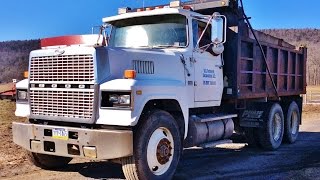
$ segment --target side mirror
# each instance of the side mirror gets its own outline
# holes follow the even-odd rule
[[[103,45],[104,46],[108,46],[110,37],[109,36],[111,29],[112,26],[109,24],[105,23],[100,26],[93,26],[92,29],[92,34],[99,34],[97,35],[99,35],[97,41],[96,45],[99,46]],[[95,32],[98,30],[99,30],[98,33]]]
[[[211,36],[211,40],[215,45],[220,44],[222,44],[226,42],[226,25],[227,20],[225,16],[218,13],[214,13],[212,16],[211,24],[212,28]]]

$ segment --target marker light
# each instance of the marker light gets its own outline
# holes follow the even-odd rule
[[[136,71],[134,70],[125,70],[124,73],[124,78],[129,79],[135,79],[136,77]]]
[[[142,95],[142,90],[137,90],[136,93],[136,95]]]
[[[27,72],[29,71],[24,71],[23,76],[24,78],[28,78],[29,73]]]
[[[192,10],[192,7],[187,5],[185,5],[184,7],[183,5],[183,9],[188,10]]]
[[[118,8],[118,12],[119,16],[121,14],[126,14],[127,13],[132,9],[128,7],[121,7],[123,8]]]
[[[181,3],[180,0],[174,0],[170,2],[170,8],[175,8],[180,7]]]

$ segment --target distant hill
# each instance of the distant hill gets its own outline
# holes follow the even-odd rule
[[[307,69],[307,79],[308,85],[320,85],[320,33],[320,29],[266,29],[264,30],[260,30],[262,31],[273,36],[283,39],[288,42],[296,46],[305,45],[308,47]]]
[[[19,80],[23,78],[23,72],[27,70],[28,70],[28,65],[29,55],[30,51],[41,48],[40,47],[40,41],[38,40],[26,40],[24,41],[14,41],[0,42],[0,83],[4,83],[11,82],[13,78],[14,79],[18,79]]]
[[[304,43],[309,44],[316,44],[320,43],[320,29],[263,29],[265,30],[260,30],[266,33],[285,40],[285,41],[290,42],[294,44]]]

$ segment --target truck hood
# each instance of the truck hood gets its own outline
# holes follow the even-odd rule
[[[110,75],[108,79],[122,79],[124,74],[124,70],[135,70],[137,74],[136,80],[143,79],[147,79],[172,80],[185,81],[185,72],[184,67],[180,59],[180,55],[184,53],[183,51],[175,49],[140,49],[118,48],[112,48],[108,48],[108,56]],[[97,69],[102,72],[102,70]]]

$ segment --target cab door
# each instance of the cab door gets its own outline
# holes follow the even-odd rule
[[[221,101],[223,90],[223,77],[221,55],[215,56],[207,51],[198,49],[193,50],[194,74],[194,90],[195,96],[194,94],[195,100],[194,98],[195,103],[199,102],[201,105],[201,102],[206,102],[210,103],[214,106],[219,106]],[[193,43],[195,47],[198,40],[198,27],[205,27],[206,23],[194,19],[192,23],[193,31]],[[204,38],[210,38],[211,27],[209,27],[205,33],[206,33]]]

